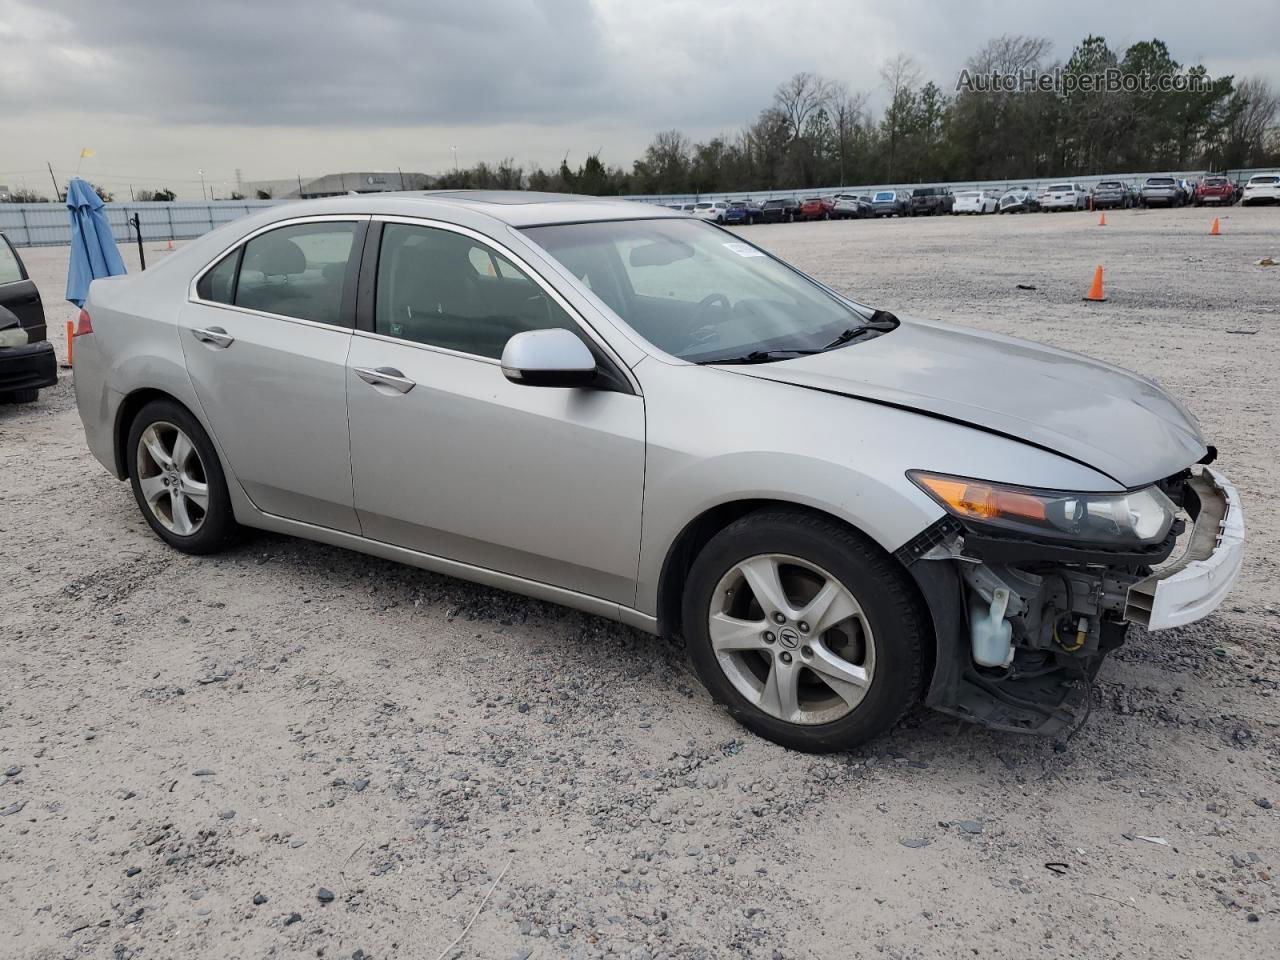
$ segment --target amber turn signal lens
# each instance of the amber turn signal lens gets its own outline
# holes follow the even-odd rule
[[[958,515],[976,519],[989,520],[1002,518],[1041,521],[1046,521],[1045,502],[1033,495],[1001,488],[978,481],[969,481],[915,472],[914,479]]]

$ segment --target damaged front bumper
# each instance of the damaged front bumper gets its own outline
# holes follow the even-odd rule
[[[1201,474],[1187,479],[1187,488],[1199,501],[1191,538],[1183,555],[1163,569],[1130,586],[1124,610],[1124,619],[1157,630],[1185,625],[1203,618],[1219,606],[1235,582],[1243,561],[1244,521],[1238,495],[1233,485],[1217,471],[1205,466]]]
[[[937,636],[937,657],[926,704],[939,710],[996,729],[1056,736],[1081,725],[1091,707],[1090,683],[1108,653],[1122,645],[1130,622],[1155,630],[1184,625],[1207,616],[1222,602],[1238,575],[1243,556],[1244,524],[1238,494],[1226,478],[1206,466],[1169,480],[1177,488],[1182,515],[1193,524],[1180,554],[1175,557],[1173,539],[1160,553],[1118,555],[984,536],[984,532],[947,517],[897,552],[926,597]]]

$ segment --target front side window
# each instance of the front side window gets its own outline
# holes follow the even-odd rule
[[[551,328],[579,329],[574,320],[524,272],[499,252],[465,235],[435,228],[393,223],[384,226],[379,257],[375,306],[375,333],[498,360],[508,340],[518,332]]]
[[[733,240],[722,231],[700,221],[661,219],[570,224],[527,228],[523,231],[578,278],[590,277],[593,291],[644,338],[669,354],[694,362],[714,362],[758,351],[814,350],[823,348],[848,329],[862,327],[870,317],[830,295],[818,285],[749,244]]]
[[[6,239],[0,237],[0,285],[24,280],[22,268],[14,252]]]
[[[343,325],[342,306],[357,226],[354,221],[297,224],[273,230],[253,238],[244,247],[234,294],[235,305],[278,315],[334,325]]]

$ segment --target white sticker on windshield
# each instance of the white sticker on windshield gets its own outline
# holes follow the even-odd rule
[[[762,257],[766,255],[763,252],[747,244],[739,242],[726,242],[723,246],[742,257]]]

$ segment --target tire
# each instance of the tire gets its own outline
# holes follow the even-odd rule
[[[0,393],[0,404],[22,404],[35,402],[38,398],[39,392],[39,388],[27,388],[29,389],[18,390]]]
[[[131,423],[126,444],[127,467],[132,490],[141,512],[156,535],[180,552],[198,555],[215,553],[233,544],[241,531],[234,518],[227,485],[216,451],[204,428],[186,408],[173,400],[155,400],[142,408]],[[177,439],[183,435],[192,449],[185,454]],[[170,459],[153,454],[155,441]],[[198,491],[201,479],[204,487],[203,505]],[[163,481],[159,487],[151,481]],[[149,502],[148,491],[155,496]]]
[[[902,571],[866,537],[823,516],[771,507],[745,516],[718,533],[697,556],[686,582],[682,608],[685,637],[693,665],[713,698],[752,732],[788,748],[816,753],[853,748],[889,730],[919,701],[925,682],[926,613]],[[825,582],[852,613],[817,632],[798,618],[802,607]],[[753,569],[781,572],[775,583],[781,586],[788,619],[776,624],[741,573],[744,562]],[[768,707],[774,673],[793,680],[780,686],[795,690],[793,721]],[[719,618],[717,632],[734,637],[717,652],[712,639],[713,610]],[[858,683],[835,681],[846,693],[822,679],[830,669],[835,675],[862,676]],[[750,621],[744,630],[737,621]]]

